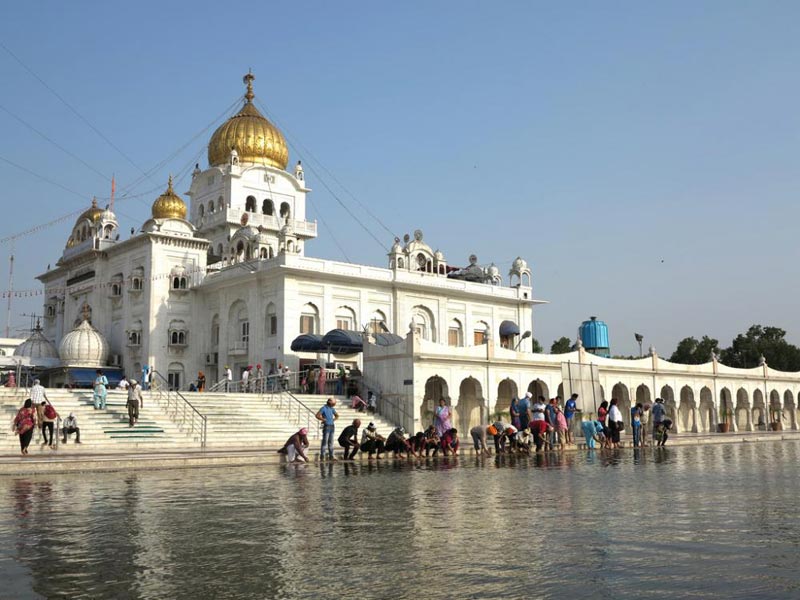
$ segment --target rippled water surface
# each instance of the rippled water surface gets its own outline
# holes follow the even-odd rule
[[[772,443],[668,448],[663,451],[555,454],[523,459],[461,459],[410,462],[348,463],[46,476],[0,479],[0,598],[558,598],[717,597],[750,598],[800,598],[800,525],[797,518],[799,442]]]

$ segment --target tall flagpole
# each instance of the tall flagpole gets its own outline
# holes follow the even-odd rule
[[[114,204],[115,188],[115,177],[113,173],[112,175],[111,186],[111,192],[109,210],[113,213]]]
[[[13,290],[13,278],[14,256],[14,251],[15,241],[12,240],[10,260],[9,280],[8,289],[8,296],[7,309],[5,333],[6,338],[10,337],[10,323],[12,302]]]

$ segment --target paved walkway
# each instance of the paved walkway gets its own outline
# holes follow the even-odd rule
[[[233,466],[276,465],[285,459],[276,452],[277,448],[253,447],[214,449],[151,450],[136,452],[93,452],[84,446],[78,450],[69,446],[60,446],[57,451],[44,450],[24,457],[17,454],[0,454],[0,476],[15,476],[48,473],[61,473],[95,471],[116,471],[146,469],[164,469]],[[668,446],[769,442],[785,440],[800,440],[800,431],[783,431],[779,432],[756,432],[716,434],[676,434],[669,437]],[[473,455],[471,441],[462,440],[462,456]],[[313,444],[309,456],[313,461],[317,444]],[[626,449],[630,450],[630,437],[624,440]],[[568,451],[583,450],[580,446],[571,446]]]

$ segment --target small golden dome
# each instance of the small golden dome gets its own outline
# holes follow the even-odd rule
[[[156,219],[165,219],[169,218],[180,219],[185,219],[187,212],[187,207],[183,200],[174,192],[172,184],[172,177],[170,174],[167,190],[155,200],[152,206],[152,216]]]
[[[79,217],[77,222],[87,219],[92,222],[95,222],[99,220],[104,211],[104,210],[98,207],[97,199],[93,198],[91,207],[82,213]]]
[[[215,131],[210,140],[208,148],[208,160],[210,167],[228,163],[232,148],[237,151],[240,163],[252,163],[285,169],[288,163],[288,148],[282,133],[260,113],[253,103],[254,96],[252,82],[255,78],[250,72],[243,77],[247,87],[244,107]]]

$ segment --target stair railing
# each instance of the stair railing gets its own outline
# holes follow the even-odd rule
[[[379,385],[373,385],[372,380],[362,374],[361,379],[361,387],[362,393],[366,395],[367,390],[373,391],[377,398],[376,409],[376,413],[382,416],[395,425],[401,425],[408,431],[415,431],[415,420],[413,414],[408,412],[402,404],[400,395],[395,395],[385,394]]]
[[[289,421],[300,427],[306,427],[308,430],[308,438],[320,439],[320,423],[316,418],[316,412],[295,396],[290,391],[278,388],[272,391],[265,392],[261,397],[267,397]]]
[[[159,372],[153,369],[150,380],[150,398],[155,400],[178,426],[184,432],[187,428],[191,433],[199,436],[201,448],[205,448],[207,439],[207,418],[178,391],[171,389],[168,380]]]

